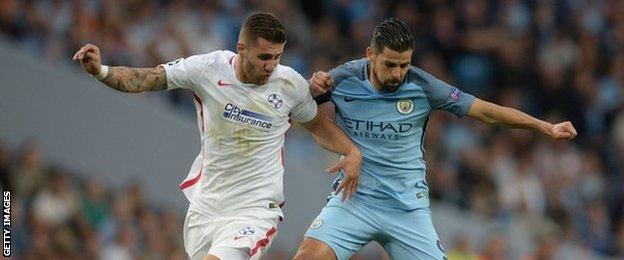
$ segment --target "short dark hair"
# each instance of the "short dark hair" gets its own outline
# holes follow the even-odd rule
[[[259,12],[254,12],[247,17],[240,31],[239,38],[240,41],[256,43],[255,42],[259,37],[274,43],[284,43],[286,40],[286,30],[282,23],[271,13]]]
[[[370,46],[374,49],[376,53],[382,52],[385,47],[398,52],[403,52],[414,48],[414,38],[404,22],[395,18],[389,18],[378,24],[375,28],[371,41]]]

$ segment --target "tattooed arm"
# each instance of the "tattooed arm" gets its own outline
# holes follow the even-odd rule
[[[160,66],[155,68],[139,68],[117,67],[111,67],[109,70],[108,76],[101,81],[108,86],[114,89],[124,92],[129,92],[134,93],[146,91],[166,90],[166,80],[165,71],[163,67]]]
[[[159,66],[155,68],[139,68],[117,67],[110,67],[107,76],[100,81],[108,86],[118,91],[136,93],[138,92],[162,90],[166,89],[167,83],[165,71],[163,67]],[[99,48],[92,44],[87,44],[80,49],[73,57],[74,62],[79,60],[84,70],[92,75],[99,75],[102,69],[100,53]]]

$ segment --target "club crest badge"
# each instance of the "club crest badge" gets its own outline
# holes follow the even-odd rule
[[[240,235],[249,236],[254,234],[255,233],[255,229],[253,227],[247,226],[249,227],[246,227],[240,230],[239,233]]]
[[[282,107],[283,103],[283,101],[279,94],[275,93],[268,95],[267,101],[276,109],[280,109]]]
[[[414,108],[414,104],[412,100],[408,99],[402,99],[398,101],[397,102],[396,107],[399,113],[404,114],[408,114],[412,112]]]

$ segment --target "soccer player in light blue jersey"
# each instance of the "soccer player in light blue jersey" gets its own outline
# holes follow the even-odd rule
[[[377,241],[382,245],[392,259],[446,259],[445,252],[432,223],[426,178],[426,166],[423,160],[423,140],[428,119],[433,110],[445,110],[459,117],[466,115],[487,123],[512,128],[530,129],[557,139],[572,139],[578,134],[570,122],[554,124],[540,120],[515,109],[501,106],[478,99],[440,80],[418,68],[410,65],[415,41],[403,21],[391,18],[377,25],[366,53],[366,58],[349,62],[330,71],[315,73],[310,81],[318,104],[333,105],[336,109],[322,109],[330,117],[334,116],[336,122],[359,148],[364,157],[357,192],[351,199],[343,201],[338,194],[332,193],[322,211],[310,226],[294,259],[347,259],[370,241]],[[340,175],[334,182],[334,187],[340,183]]]

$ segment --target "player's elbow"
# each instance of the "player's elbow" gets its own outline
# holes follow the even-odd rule
[[[139,93],[147,91],[144,86],[138,85],[127,84],[123,85],[123,88],[119,89],[119,91],[127,93]]]
[[[495,119],[497,118],[487,113],[483,113],[477,116],[477,118],[481,121],[488,124],[493,125],[497,125],[499,124],[499,120]]]

